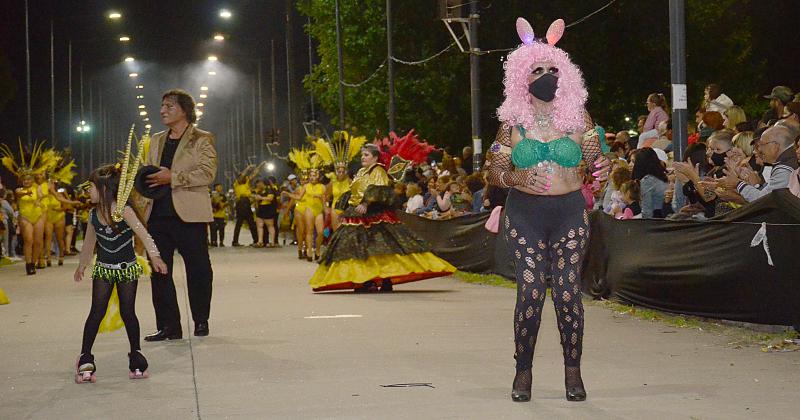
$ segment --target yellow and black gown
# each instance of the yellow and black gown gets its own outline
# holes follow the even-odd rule
[[[390,280],[393,285],[449,275],[456,271],[455,267],[431,253],[429,244],[415,235],[399,221],[395,213],[397,199],[385,169],[378,164],[360,170],[353,181],[349,193],[348,206],[341,216],[341,225],[331,238],[329,246],[323,255],[319,267],[309,282],[315,292],[358,288],[368,281]],[[367,212],[361,216],[354,208],[363,203],[367,205]]]

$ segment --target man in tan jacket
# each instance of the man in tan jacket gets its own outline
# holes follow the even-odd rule
[[[215,177],[217,169],[217,157],[214,134],[196,128],[193,124],[196,120],[194,99],[186,92],[178,89],[168,91],[163,95],[160,113],[162,121],[169,129],[152,136],[145,164],[161,167],[159,171],[146,177],[150,188],[162,186],[170,187],[170,193],[145,203],[144,216],[151,234],[168,268],[168,274],[152,273],[152,297],[156,316],[157,332],[145,337],[145,341],[158,341],[182,338],[180,314],[173,277],[173,257],[176,250],[181,254],[185,264],[188,292],[195,336],[206,336],[209,332],[208,323],[212,290],[212,272],[207,243],[206,225],[213,220],[209,188]]]

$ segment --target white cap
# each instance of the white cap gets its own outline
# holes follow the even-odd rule
[[[287,178],[287,180],[292,180],[297,179],[297,176],[294,174],[290,174]]]

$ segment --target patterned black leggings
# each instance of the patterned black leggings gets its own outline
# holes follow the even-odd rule
[[[560,196],[541,196],[531,195],[512,189],[507,200],[504,220],[506,239],[515,264],[517,287],[517,300],[514,317],[516,370],[528,370],[531,366],[546,294],[546,278],[552,277],[552,293],[560,334],[565,366],[579,368],[582,349],[584,315],[581,294],[580,269],[588,236],[588,215],[585,209],[585,201],[580,191]]]

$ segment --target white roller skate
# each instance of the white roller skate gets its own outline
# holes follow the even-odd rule
[[[94,356],[91,354],[81,354],[76,362],[76,369],[75,382],[79,384],[88,383],[96,383],[96,366],[94,362]]]
[[[129,379],[141,379],[148,378],[149,374],[147,370],[148,366],[147,360],[142,354],[140,350],[137,350],[128,354],[129,358]]]

